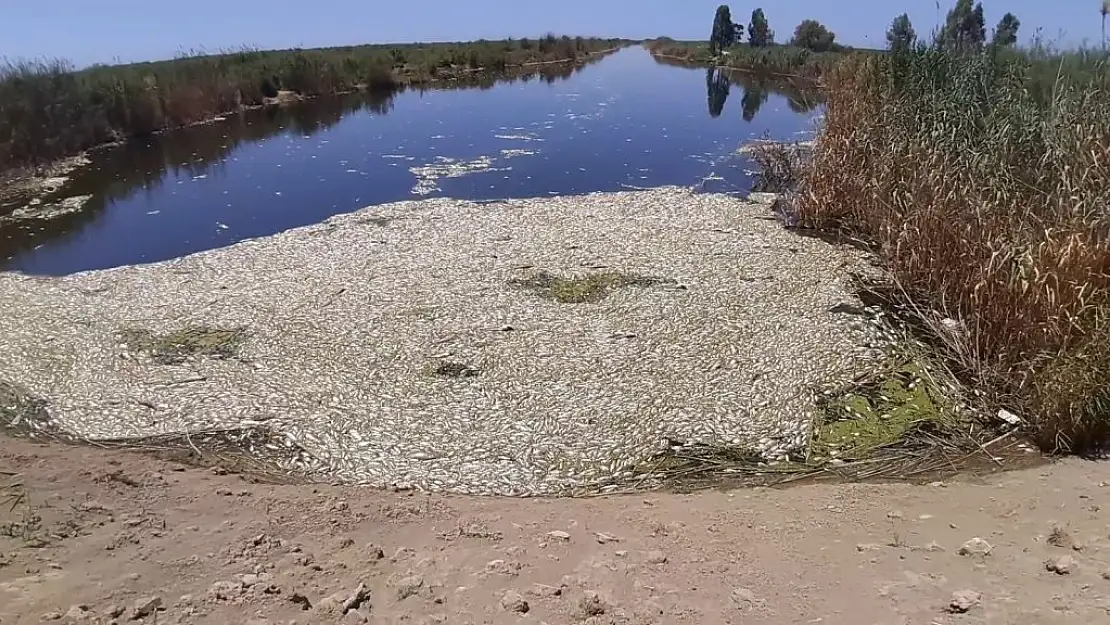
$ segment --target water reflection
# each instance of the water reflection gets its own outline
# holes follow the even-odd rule
[[[528,70],[500,74],[482,73],[429,87],[401,88],[318,98],[306,103],[287,106],[273,106],[231,114],[214,122],[129,142],[118,148],[94,154],[94,166],[79,171],[61,195],[45,198],[46,203],[65,196],[93,195],[81,210],[48,220],[32,220],[20,222],[0,222],[0,269],[4,260],[34,249],[45,241],[60,242],[78,235],[102,216],[103,212],[115,202],[139,192],[152,196],[172,181],[185,177],[193,180],[223,176],[229,157],[242,146],[260,142],[283,133],[306,137],[332,128],[349,115],[362,111],[381,116],[393,111],[395,98],[409,90],[422,94],[432,91],[475,89],[488,90],[498,85],[541,80],[550,85],[568,78],[604,57],[594,57],[585,62],[547,64]]]
[[[728,99],[730,90],[730,82],[726,72],[720,69],[709,68],[706,75],[708,108],[710,116],[716,118],[720,116]]]
[[[44,204],[79,195],[92,196],[83,209],[54,219],[0,223],[0,268],[39,274],[60,274],[169,259],[313,223],[336,214],[431,193],[478,201],[606,191],[667,185],[694,185],[709,177],[740,190],[748,185],[745,166],[734,158],[735,145],[761,137],[789,139],[812,129],[812,112],[821,99],[804,85],[685,65],[667,67],[640,48],[616,52],[583,74],[586,65],[552,64],[509,75],[478,74],[433,88],[355,94],[238,113],[218,122],[160,135],[92,154],[93,163]],[[730,96],[747,121],[722,122]]]
[[[760,109],[769,99],[772,94],[784,97],[792,113],[807,114],[815,110],[824,103],[823,95],[814,83],[805,80],[771,75],[762,75],[721,67],[706,69],[706,80],[708,111],[711,117],[716,118],[722,115],[733,85],[743,89],[741,100],[742,117],[745,122],[753,121]],[[667,58],[653,57],[656,62],[662,65],[686,68],[699,68],[699,65]]]

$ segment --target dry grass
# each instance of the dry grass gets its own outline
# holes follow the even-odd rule
[[[1110,73],[1095,60],[986,54],[958,57],[931,50],[904,55],[850,59],[828,77],[828,118],[797,208],[803,226],[846,231],[871,241],[899,284],[902,303],[916,311],[949,361],[997,406],[1014,411],[1030,423],[1041,447],[1051,451],[1085,451],[1100,444],[1110,430],[1110,91]],[[1054,62],[1059,70],[1046,85],[1046,67]]]
[[[755,164],[755,173],[751,190],[758,192],[783,193],[795,189],[803,177],[811,157],[811,148],[807,145],[793,144],[771,141],[762,141],[750,147],[746,152]]]

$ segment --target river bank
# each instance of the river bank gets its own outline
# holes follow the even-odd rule
[[[441,68],[435,76],[411,73],[398,74],[395,85],[372,87],[365,84],[356,85],[354,89],[333,93],[306,94],[288,90],[280,90],[256,104],[238,103],[234,109],[218,111],[207,117],[189,122],[185,127],[204,125],[223,121],[242,112],[277,106],[288,106],[326,96],[337,96],[369,91],[372,99],[389,99],[385,94],[392,95],[402,93],[407,89],[449,89],[488,86],[499,80],[513,80],[538,76],[550,80],[554,77],[564,77],[621,49],[618,46],[576,55],[572,58],[529,62],[494,70],[489,68],[454,68],[449,71]],[[18,167],[0,172],[0,221],[20,221],[44,219],[62,214],[51,207],[69,198],[54,197],[55,193],[79,169],[90,163],[88,152],[117,147],[132,138],[125,137],[117,140],[108,140],[78,154],[34,167]],[[154,136],[180,127],[168,127],[149,133]],[[566,71],[556,69],[564,66],[570,68]]]
[[[74,155],[95,146],[207,120],[242,108],[283,100],[364,90],[430,86],[480,74],[518,71],[552,62],[583,61],[612,51],[627,43],[620,40],[559,37],[551,35],[535,41],[529,39],[457,44],[423,44],[280,51],[245,51],[220,55],[185,57],[169,61],[116,66],[98,66],[78,71],[63,62],[20,62],[0,67],[0,98],[8,104],[0,118],[0,136],[8,138],[0,147],[0,171]],[[41,100],[58,103],[48,111],[34,105]]]
[[[485,623],[510,625],[522,622],[634,624],[744,623],[773,625],[853,625],[891,614],[890,622],[1001,625],[1098,623],[1110,607],[1110,547],[1105,526],[1106,479],[1103,465],[1076,459],[1018,472],[973,475],[922,485],[896,484],[811,485],[787,489],[707,490],[691,494],[656,493],[560,500],[474,498],[340,486],[275,484],[267,474],[238,474],[218,462],[198,469],[132,452],[4,439],[0,440],[0,617],[12,625],[125,621],[174,625],[285,624],[315,625],[342,622]]]
[[[763,47],[735,46],[717,55],[711,54],[708,44],[701,42],[683,42],[664,38],[646,42],[645,46],[655,57],[687,63],[706,68],[717,68],[748,72],[756,75],[808,81],[817,84],[825,74],[851,54],[861,52],[854,50],[820,52],[789,45],[772,45]]]

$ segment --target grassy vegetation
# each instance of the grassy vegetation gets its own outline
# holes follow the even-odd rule
[[[987,48],[981,53],[955,54],[935,48],[897,54],[849,57],[825,77],[828,105],[826,122],[801,190],[797,207],[803,226],[838,229],[871,241],[898,283],[895,291],[901,304],[916,314],[945,356],[989,401],[1026,419],[1045,450],[1085,451],[1101,443],[1110,431],[1110,71],[1102,55],[1085,51],[1063,54],[1043,50],[1023,51]]]
[[[602,300],[615,290],[631,286],[640,287],[654,286],[666,281],[662,279],[616,272],[601,272],[571,277],[562,277],[542,271],[526,279],[514,279],[511,284],[518,287],[527,288],[561,303],[595,303]]]
[[[806,48],[787,45],[772,45],[757,47],[740,44],[731,47],[720,56],[712,55],[708,42],[688,41],[678,41],[666,38],[661,38],[646,43],[647,49],[657,57],[674,59],[705,66],[715,65],[760,74],[799,77],[814,80],[818,79],[848,55],[849,49],[839,48],[833,51],[815,52]]]
[[[131,328],[121,331],[121,337],[125,345],[134,351],[148,354],[156,363],[169,365],[178,364],[195,357],[205,357],[227,359],[236,357],[247,332],[242,328],[220,328],[204,326],[190,326],[180,330],[163,334],[156,334],[147,329]]]
[[[547,36],[543,38],[466,43],[344,47],[327,49],[268,51],[247,50],[226,54],[191,56],[168,61],[115,66],[98,66],[78,71],[63,61],[23,61],[0,64],[0,170],[45,162],[101,144],[206,120],[221,113],[263,103],[284,93],[313,96],[363,89],[388,89],[403,85],[420,85],[486,72],[493,73],[544,62],[574,60],[623,44],[620,40]]]
[[[916,431],[925,428],[941,429],[957,423],[959,419],[951,401],[938,386],[919,360],[907,360],[885,372],[866,384],[834,397],[825,408],[825,420],[817,426],[812,452],[816,458],[833,457],[848,461],[866,458],[878,449],[903,442]]]

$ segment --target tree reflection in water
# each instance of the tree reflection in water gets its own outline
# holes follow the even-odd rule
[[[175,130],[140,140],[132,140],[117,148],[96,152],[93,166],[78,171],[64,191],[65,196],[92,195],[82,210],[47,221],[0,222],[0,271],[7,266],[6,260],[50,241],[75,236],[97,220],[113,202],[128,197],[137,191],[153,192],[165,184],[167,179],[181,175],[193,177],[218,175],[228,157],[244,144],[255,143],[288,131],[308,137],[333,127],[350,114],[365,111],[378,115],[387,115],[393,110],[396,96],[404,92],[404,88],[378,90],[318,98],[285,106],[274,106],[228,114],[223,121]],[[549,84],[570,78],[578,71],[603,59],[600,55],[584,62],[546,64],[500,74],[479,73],[457,80],[421,87],[410,87],[422,92],[434,90],[489,89],[500,83],[541,79]]]

